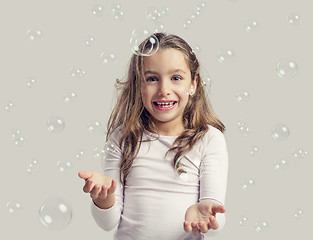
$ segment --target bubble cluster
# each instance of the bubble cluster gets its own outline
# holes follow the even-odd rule
[[[272,129],[271,128],[272,138],[277,141],[281,141],[286,140],[289,136],[289,130],[287,126],[281,123],[277,123],[279,124],[274,125]]]
[[[47,121],[46,125],[49,132],[54,133],[60,133],[64,130],[65,126],[65,124],[62,118],[61,118],[57,116],[53,116]]]
[[[234,53],[233,51],[229,49],[224,49],[226,50],[220,50],[218,53],[218,61],[221,63],[230,63],[234,61],[235,57]]]
[[[51,197],[44,202],[40,208],[39,211],[40,222],[41,222],[43,226],[47,227],[48,229],[55,230],[61,229],[67,226],[71,220],[72,216],[72,212],[70,204],[66,201],[60,198],[55,197]]]

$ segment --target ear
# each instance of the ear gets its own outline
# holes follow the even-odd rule
[[[197,86],[199,79],[199,75],[196,75],[194,78],[194,79],[191,84],[192,88],[193,87],[195,93],[196,91]]]

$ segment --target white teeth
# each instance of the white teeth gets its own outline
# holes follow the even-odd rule
[[[174,102],[165,103],[161,103],[155,102],[157,103],[159,107],[169,107],[173,106]]]

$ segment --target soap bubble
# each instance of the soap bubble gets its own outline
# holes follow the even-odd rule
[[[170,10],[169,7],[162,7],[160,10],[161,14],[164,16],[170,15],[169,14]]]
[[[256,182],[252,179],[244,179],[241,183],[241,187],[243,190],[247,190],[251,188],[255,183]]]
[[[293,25],[295,25],[295,26],[300,24],[301,19],[299,14],[295,13],[290,13],[287,18],[288,22]]]
[[[92,46],[95,40],[95,37],[93,36],[88,36],[86,42],[85,40],[85,45],[88,46]]]
[[[36,81],[36,79],[32,77],[30,77],[27,81],[26,86],[27,84],[27,87],[31,88],[35,85]]]
[[[75,155],[75,159],[80,160],[82,160],[83,159],[85,154],[84,150],[80,149],[78,149]]]
[[[293,148],[291,152],[293,157],[297,159],[301,159],[305,158],[308,154],[308,152],[300,148]]]
[[[218,61],[221,63],[229,63],[234,61],[235,56],[233,51],[229,49],[225,49],[227,50],[220,50],[218,53]]]
[[[274,168],[275,170],[279,170],[284,169],[287,165],[287,161],[285,160],[277,160],[279,161],[274,161]]]
[[[21,213],[23,209],[22,205],[18,202],[14,201],[9,201],[6,205],[6,207],[9,213],[12,214],[16,215]]]
[[[153,7],[149,7],[146,11],[146,15],[148,20],[154,22],[158,21],[161,15],[161,11],[157,8]]]
[[[115,63],[117,62],[117,58],[115,54],[114,53],[102,52],[100,57],[102,61],[104,64],[111,63]]]
[[[132,36],[130,40],[131,49],[134,54],[144,56],[150,56],[154,54],[158,51],[159,47],[159,42],[158,38],[154,35],[153,34],[151,35],[149,30],[145,29],[136,29],[132,31]],[[142,42],[143,43],[143,47],[139,50],[139,46]]]
[[[248,218],[247,217],[243,215],[244,216],[240,216],[238,220],[239,225],[242,226],[246,226],[248,222]]]
[[[192,19],[190,18],[185,18],[183,21],[183,26],[185,29],[189,29],[192,23]]]
[[[34,158],[33,158],[29,160],[27,160],[27,170],[26,168],[27,173],[31,174],[34,171],[38,168],[38,160]]]
[[[237,102],[244,102],[248,100],[250,95],[247,91],[240,91],[236,93],[236,98]]]
[[[271,131],[272,135],[272,138],[277,141],[281,141],[286,140],[289,136],[289,131],[288,127],[281,123],[279,123],[274,126],[273,127]]]
[[[40,221],[43,225],[49,229],[54,230],[62,229],[68,225],[72,217],[72,212],[70,204],[64,200],[56,197],[51,197],[45,201],[42,205],[39,211]]]
[[[294,61],[288,60],[284,60],[280,62],[276,65],[276,69],[277,75],[281,78],[290,79],[295,77],[298,71],[298,65]]]
[[[256,146],[254,145],[250,147],[249,152],[250,156],[255,157],[257,154],[259,150],[260,149]]]
[[[268,228],[268,223],[266,221],[262,221],[260,222],[256,222],[255,227],[256,232],[261,232],[262,230],[262,232]]]
[[[299,220],[303,215],[303,210],[300,208],[298,208],[294,210],[294,218]]]
[[[119,21],[123,20],[124,13],[123,9],[122,9],[120,4],[116,3],[113,3],[111,6],[111,10],[113,17],[115,20],[119,20]]]
[[[80,68],[76,67],[71,67],[69,71],[70,71],[70,74],[72,77],[80,79],[85,77],[86,75],[86,71]]]
[[[63,94],[63,99],[65,103],[68,103],[74,99],[77,98],[77,94],[74,92],[68,92]]]
[[[63,131],[65,126],[65,124],[62,118],[61,118],[57,116],[54,116],[52,117],[48,120],[46,126],[47,124],[48,131],[52,133],[59,133]]]
[[[118,157],[120,152],[118,146],[113,143],[113,142],[109,140],[105,143],[101,152],[101,162],[103,170],[105,167],[105,161],[109,158],[113,156],[114,156]]]
[[[190,162],[187,158],[186,156],[180,156],[177,160],[175,164],[175,172],[178,178],[182,181],[186,182],[190,182],[196,180],[200,180],[201,176],[202,173],[205,172],[205,164],[202,163],[200,167],[196,172],[192,172]],[[199,171],[200,169],[200,173]]]
[[[72,161],[63,161],[61,160],[57,162],[57,166],[58,170],[62,173],[66,173],[72,171],[73,167],[72,163],[70,162]]]
[[[22,135],[21,131],[18,129],[13,129],[12,128],[11,133],[12,140],[15,146],[19,146],[19,147],[23,146],[24,142],[24,137]]]
[[[165,32],[167,31],[164,24],[158,21],[159,22],[154,22],[153,25],[153,31],[154,33]]]
[[[88,131],[94,133],[94,132],[98,132],[99,131],[101,127],[101,123],[97,121],[93,122],[88,123]]]
[[[240,122],[237,122],[237,127],[238,127],[240,131],[243,136],[247,136],[249,134],[250,130],[246,123],[242,121],[238,121]]]
[[[5,106],[4,108],[6,112],[11,112],[13,109],[14,103],[12,101],[8,101]]]
[[[43,34],[41,30],[36,28],[31,28],[27,30],[27,35],[28,39],[32,41],[34,40],[38,40],[43,39]]]
[[[92,15],[99,17],[102,17],[104,14],[104,7],[101,5],[95,4],[97,5],[95,5],[91,7],[91,11]]]
[[[247,20],[245,23],[245,30],[248,32],[256,31],[259,27],[259,25],[257,21],[253,20]]]
[[[102,148],[98,148],[98,147],[94,149],[94,158],[97,159],[101,159],[104,153],[104,150]]]

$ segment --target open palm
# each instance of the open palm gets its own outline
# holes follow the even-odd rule
[[[224,206],[214,201],[208,200],[204,200],[193,205],[188,208],[185,214],[184,230],[187,232],[191,232],[192,230],[193,235],[198,236],[202,233],[206,233],[207,231],[211,229],[216,230],[218,227],[218,223],[216,219],[216,213],[225,213],[226,210]]]

